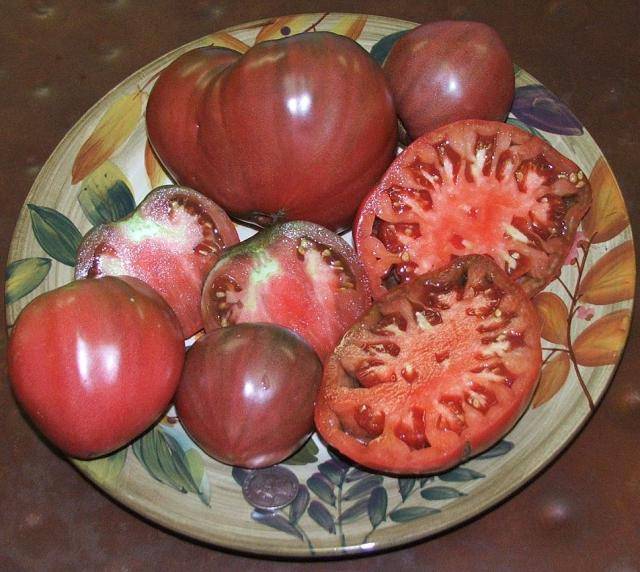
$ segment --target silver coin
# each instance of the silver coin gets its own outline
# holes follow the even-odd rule
[[[254,507],[264,509],[279,509],[291,503],[298,494],[299,484],[297,477],[292,471],[280,466],[275,466],[256,470],[246,476],[242,488],[244,498]]]

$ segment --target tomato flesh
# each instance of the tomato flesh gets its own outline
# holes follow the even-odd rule
[[[306,222],[293,222],[276,225],[227,250],[208,276],[203,290],[202,309],[207,331],[241,322],[262,322],[275,323],[291,329],[306,339],[322,359],[331,352],[344,332],[370,306],[370,294],[364,273],[351,247],[337,235],[318,225]]]
[[[177,187],[160,187],[149,194],[131,215],[116,222],[98,226],[86,235],[79,249],[75,273],[76,278],[97,277],[108,275],[128,275],[143,280],[162,295],[179,318],[186,338],[204,326],[200,312],[200,293],[207,274],[217,260],[224,247],[238,242],[237,230],[225,212],[209,199],[190,189]]]
[[[455,257],[470,254],[485,254],[490,256],[532,296],[556,277],[570,247],[578,224],[590,204],[590,190],[587,178],[576,165],[540,139],[515,127],[501,123],[477,120],[456,122],[419,138],[399,156],[378,185],[361,205],[354,229],[356,245],[370,279],[374,297],[381,297],[386,290],[415,276],[447,264]]]
[[[540,328],[534,308],[522,289],[486,256],[471,255],[458,258],[447,268],[421,276],[395,289],[377,303],[345,335],[326,365],[315,414],[316,426],[327,442],[355,461],[370,468],[396,473],[426,473],[442,471],[491,446],[513,425],[526,406],[537,382],[541,363]]]

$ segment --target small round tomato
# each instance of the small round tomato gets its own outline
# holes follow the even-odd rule
[[[525,409],[536,385],[541,365],[540,327],[534,307],[521,288],[487,257],[473,255],[458,258],[447,268],[420,276],[390,292],[350,329],[326,364],[315,414],[316,428],[328,443],[356,462],[374,469],[394,473],[428,473],[442,471],[491,446],[509,430]]]
[[[155,151],[177,181],[207,195],[236,217],[262,225],[285,220],[310,220],[335,230],[349,226],[361,199],[381,176],[393,158],[397,140],[397,122],[391,94],[380,66],[362,47],[348,37],[326,32],[307,32],[276,40],[260,42],[243,54],[216,47],[199,48],[182,55],[162,72],[150,96],[146,113],[148,134]]]
[[[504,120],[509,110],[514,97],[515,85],[513,65],[509,53],[496,31],[484,23],[464,21],[442,21],[422,25],[407,33],[395,43],[385,61],[383,68],[391,89],[398,114],[411,139],[449,123],[463,119]]]
[[[128,275],[141,279],[162,295],[177,315],[186,338],[203,327],[200,309],[200,295],[206,276],[217,260],[224,247],[238,242],[239,238],[235,227],[225,212],[208,198],[191,189],[171,186],[157,188],[148,194],[133,213],[118,221],[97,226],[85,236],[78,250],[75,274],[75,278],[96,277],[110,275]]]
[[[184,359],[184,345],[181,328],[173,311],[159,295],[143,282],[131,277],[105,277],[75,281],[37,297],[26,306],[17,319],[8,347],[8,372],[16,398],[37,427],[65,454],[80,458],[90,458],[106,454],[119,448],[146,430],[168,407],[178,384]]]
[[[414,276],[448,264],[452,258],[467,254],[488,254],[532,296],[557,277],[574,239],[579,222],[589,208],[591,197],[589,182],[577,165],[539,138],[511,125],[477,120],[457,122],[425,135],[415,141],[395,160],[377,186],[363,201],[354,225],[356,247],[368,274],[374,298],[378,298],[395,285],[408,281]]]
[[[322,360],[331,352],[344,332],[370,306],[371,297],[364,271],[351,246],[333,232],[312,223],[298,221],[278,224],[225,251],[207,278],[202,295],[202,308],[206,331],[240,322],[264,322],[275,323],[291,329],[304,338],[315,350]]]
[[[277,463],[291,455],[309,436],[313,428],[313,414],[315,398],[322,374],[322,366],[314,351],[299,337],[289,330],[272,324],[239,324],[226,328],[215,330],[198,339],[188,352],[181,382],[176,395],[175,404],[180,421],[191,436],[207,454],[225,463],[250,468],[264,467]]]

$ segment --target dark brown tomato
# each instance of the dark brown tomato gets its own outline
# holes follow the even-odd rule
[[[349,226],[361,199],[381,176],[393,158],[397,139],[397,123],[392,98],[381,68],[367,52],[350,38],[326,32],[308,32],[283,39],[258,43],[242,56],[202,49],[181,56],[162,73],[150,97],[146,118],[150,140],[156,152],[178,181],[192,186],[210,197],[236,217],[263,225],[282,220],[310,220],[335,230]]]
[[[202,311],[207,332],[236,323],[245,322],[264,322],[275,323],[293,330],[305,339],[315,350],[322,360],[329,355],[344,333],[371,304],[371,296],[364,270],[350,245],[334,233],[316,224],[298,221],[275,225],[226,250],[207,277],[202,294]]]
[[[532,296],[557,277],[574,239],[577,228],[591,201],[591,189],[587,178],[577,165],[539,138],[516,127],[502,123],[485,121],[460,121],[420,137],[399,155],[380,182],[363,201],[354,224],[354,236],[356,247],[368,274],[374,298],[378,298],[395,285],[411,280],[414,276],[448,264],[453,258],[468,254],[487,254]]]
[[[514,95],[515,85],[513,65],[509,53],[496,31],[484,23],[464,21],[442,21],[422,25],[407,33],[395,43],[384,63],[384,71],[390,85],[398,114],[411,139],[449,123],[463,119],[504,120],[510,108]]]
[[[540,327],[535,310],[524,292],[488,257],[473,255],[458,258],[447,268],[420,276],[390,292],[347,332],[331,357],[327,360],[315,414],[316,427],[327,443],[356,462],[373,469],[400,474],[430,473],[443,471],[484,450],[500,439],[514,424],[526,407],[535,387],[541,367]]]
[[[291,455],[308,437],[313,429],[313,413],[316,394],[322,374],[322,366],[317,356],[306,342],[289,330],[272,324],[240,324],[215,330],[198,339],[188,352],[180,384],[174,401],[180,421],[191,436],[205,452],[224,463],[250,468],[265,467],[279,462]]]
[[[110,275],[128,275],[141,279],[161,294],[173,309],[180,321],[185,338],[203,328],[200,306],[202,286],[208,273],[218,259],[223,248],[238,242],[238,235],[234,225],[224,211],[208,198],[190,189],[168,186],[158,188],[148,194],[132,214],[116,222],[100,225],[91,230],[84,238],[78,250],[75,272],[76,278],[95,277]]]

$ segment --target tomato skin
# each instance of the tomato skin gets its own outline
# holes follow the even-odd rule
[[[535,309],[523,290],[486,256],[471,255],[458,258],[447,268],[422,275],[390,292],[372,307],[347,333],[326,363],[315,412],[316,427],[325,441],[356,462],[370,468],[395,474],[425,474],[443,471],[490,447],[510,429],[525,409],[535,389],[541,366],[540,324]]]
[[[411,139],[449,123],[463,119],[504,120],[514,98],[515,86],[513,66],[509,53],[495,30],[483,23],[455,21],[442,21],[422,25],[407,33],[395,43],[384,63],[383,68],[392,91],[398,114]]]
[[[330,354],[344,332],[371,305],[371,295],[364,269],[350,245],[340,237],[324,227],[304,220],[277,224],[226,250],[207,277],[202,293],[202,310],[206,332],[238,322],[270,322],[289,328],[305,339],[314,349],[323,361]]]
[[[531,297],[557,277],[572,244],[579,224],[591,203],[591,191],[588,179],[576,164],[541,139],[512,125],[492,121],[462,120],[437,129],[418,138],[397,157],[377,185],[362,202],[354,222],[354,242],[368,275],[374,299],[378,299],[397,283],[408,281],[414,276],[448,264],[453,257],[471,254],[489,254]]]
[[[166,410],[177,387],[184,358],[184,346],[181,329],[173,312],[160,296],[143,282],[130,277],[77,280],[41,295],[28,304],[18,317],[9,342],[8,355],[8,371],[15,396],[25,411],[44,435],[66,455],[79,458],[92,458],[115,451],[143,432]]]
[[[179,58],[162,73],[150,97],[146,118],[150,140],[159,157],[177,180],[207,195],[236,217],[264,225],[277,220],[309,220],[335,230],[349,226],[360,200],[381,175],[393,158],[397,136],[397,124],[391,95],[380,67],[366,51],[349,38],[326,32],[314,32],[259,43],[225,68],[221,62],[232,55],[215,52],[216,48],[198,49]]]
[[[75,272],[75,278],[96,277],[110,275],[128,275],[142,280],[161,294],[177,315],[186,338],[203,328],[200,306],[200,296],[204,280],[226,246],[236,244],[239,240],[235,226],[224,211],[210,199],[189,188],[163,185],[151,191],[132,213],[117,221],[96,226],[84,237],[78,250]]]
[[[313,413],[315,397],[322,373],[321,363],[311,348],[299,337],[289,330],[272,324],[239,324],[231,327],[215,330],[198,339],[189,351],[175,402],[179,418],[185,428],[204,451],[220,461],[231,465],[256,468],[272,465],[288,457],[307,439],[313,428]]]

